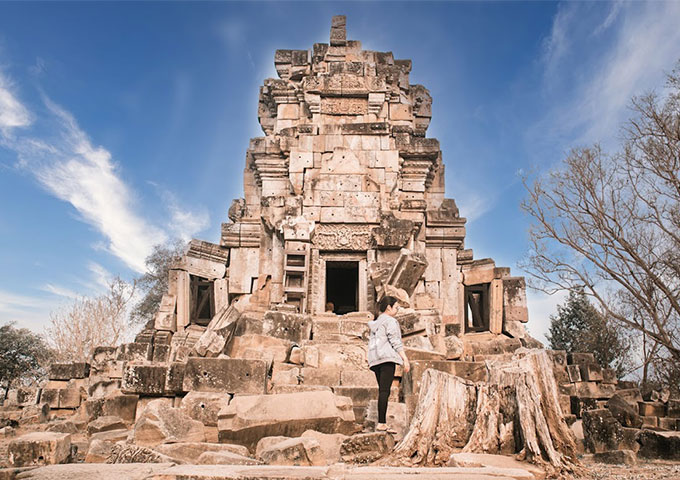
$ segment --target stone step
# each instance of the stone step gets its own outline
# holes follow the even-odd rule
[[[23,480],[50,480],[76,478],[80,480],[100,480],[104,478],[115,478],[119,480],[130,480],[141,478],[152,480],[232,480],[247,478],[256,478],[262,480],[341,480],[392,480],[396,478],[403,480],[534,480],[534,476],[528,470],[515,468],[477,467],[410,468],[402,467],[354,467],[338,464],[327,467],[252,466],[218,465],[179,465],[138,463],[136,464],[75,464],[57,465],[35,468],[22,474]]]

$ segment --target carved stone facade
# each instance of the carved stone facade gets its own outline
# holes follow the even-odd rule
[[[527,316],[524,282],[488,259],[474,260],[472,252],[464,246],[466,218],[461,218],[454,200],[445,198],[444,165],[438,140],[425,137],[431,117],[432,98],[425,87],[409,83],[411,61],[395,59],[392,53],[363,50],[359,41],[347,40],[345,18],[334,16],[330,44],[318,43],[309,50],[276,50],[274,61],[279,79],[266,79],[260,90],[258,117],[265,136],[251,139],[246,155],[244,175],[244,197],[233,201],[218,246],[195,239],[171,275],[170,290],[157,317],[156,329],[180,332],[236,302],[245,310],[295,309],[300,314],[318,315],[332,309],[336,314],[367,310],[374,313],[377,301],[385,294],[397,295],[429,324],[426,337],[484,332],[524,339]],[[444,342],[431,338],[425,342],[413,340],[420,346],[443,349]]]

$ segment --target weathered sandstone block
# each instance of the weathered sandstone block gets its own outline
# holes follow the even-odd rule
[[[148,404],[135,424],[134,429],[134,440],[137,445],[151,447],[164,443],[191,442],[201,442],[205,441],[204,427],[202,423],[192,419],[179,409],[175,408],[169,408],[166,403],[161,400],[154,400]]]
[[[219,413],[218,427],[220,442],[237,443],[253,448],[259,439],[268,436],[280,436],[297,437],[307,430],[314,430],[324,433],[348,433],[354,430],[354,416],[351,400],[346,397],[335,396],[331,391],[314,391],[298,393],[234,397],[229,406]]]
[[[125,429],[127,426],[123,420],[119,417],[115,416],[102,416],[90,422],[87,426],[87,433],[90,435],[96,433],[114,430]]]
[[[259,450],[258,457],[262,462],[271,465],[310,466],[318,466],[325,465],[326,461],[320,445],[318,441],[312,438],[290,438],[275,443]]]
[[[617,394],[611,397],[607,403],[607,408],[611,411],[613,416],[622,426],[627,427],[640,428],[642,424],[642,420],[635,409],[622,397]]]
[[[125,393],[145,395],[163,395],[165,390],[167,367],[163,365],[147,365],[131,364],[129,363],[125,365],[121,386],[121,390]]]
[[[199,392],[191,391],[181,401],[180,409],[191,418],[200,422],[207,426],[217,426],[218,412],[229,405],[231,398],[230,394],[214,392]]]
[[[201,465],[258,465],[260,462],[246,455],[242,455],[228,451],[206,451],[198,456],[196,460],[187,463],[195,463]]]
[[[10,464],[16,467],[39,465],[48,465],[66,463],[69,459],[71,452],[71,434],[51,432],[34,432],[26,434],[11,441],[8,447],[8,455]]]
[[[358,434],[347,438],[341,445],[340,453],[343,461],[349,463],[372,463],[391,451],[394,446],[394,440],[392,436],[384,432],[374,432],[372,433]]]
[[[640,457],[651,459],[680,460],[680,432],[659,432],[645,429],[638,435],[638,441],[641,445],[637,455]]]
[[[90,370],[90,364],[82,362],[72,362],[70,363],[55,363],[50,365],[49,374],[50,380],[65,380],[86,378],[89,374]]]
[[[183,385],[185,391],[217,392],[247,394],[260,394],[266,391],[267,368],[265,362],[261,360],[231,359],[219,358],[197,358],[193,357],[188,359],[185,370]]]
[[[294,343],[288,340],[259,334],[245,334],[247,335],[237,336],[232,339],[227,352],[230,357],[238,359],[252,359],[257,358],[257,353],[261,359],[262,353],[266,353],[267,358],[274,362],[286,362]]]
[[[249,455],[248,449],[243,446],[237,445],[202,442],[180,442],[178,443],[170,443],[158,445],[153,447],[154,451],[175,459],[180,462],[189,464],[198,463],[197,459],[206,452],[217,453],[228,453],[245,457]]]

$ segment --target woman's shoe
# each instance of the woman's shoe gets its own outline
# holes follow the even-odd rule
[[[378,432],[387,432],[388,430],[388,428],[386,424],[384,423],[378,423],[375,428],[375,431]]]

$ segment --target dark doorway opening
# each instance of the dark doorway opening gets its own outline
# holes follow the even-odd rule
[[[359,269],[357,261],[326,261],[326,302],[333,303],[333,312],[340,315],[350,312],[358,311],[358,277]]]
[[[465,302],[465,332],[481,332],[489,330],[489,284],[480,284],[478,285],[466,286],[464,290]]]
[[[209,280],[196,276],[190,274],[190,294],[191,301],[190,322],[198,325],[207,326],[212,319],[215,313],[215,306],[213,282]]]

